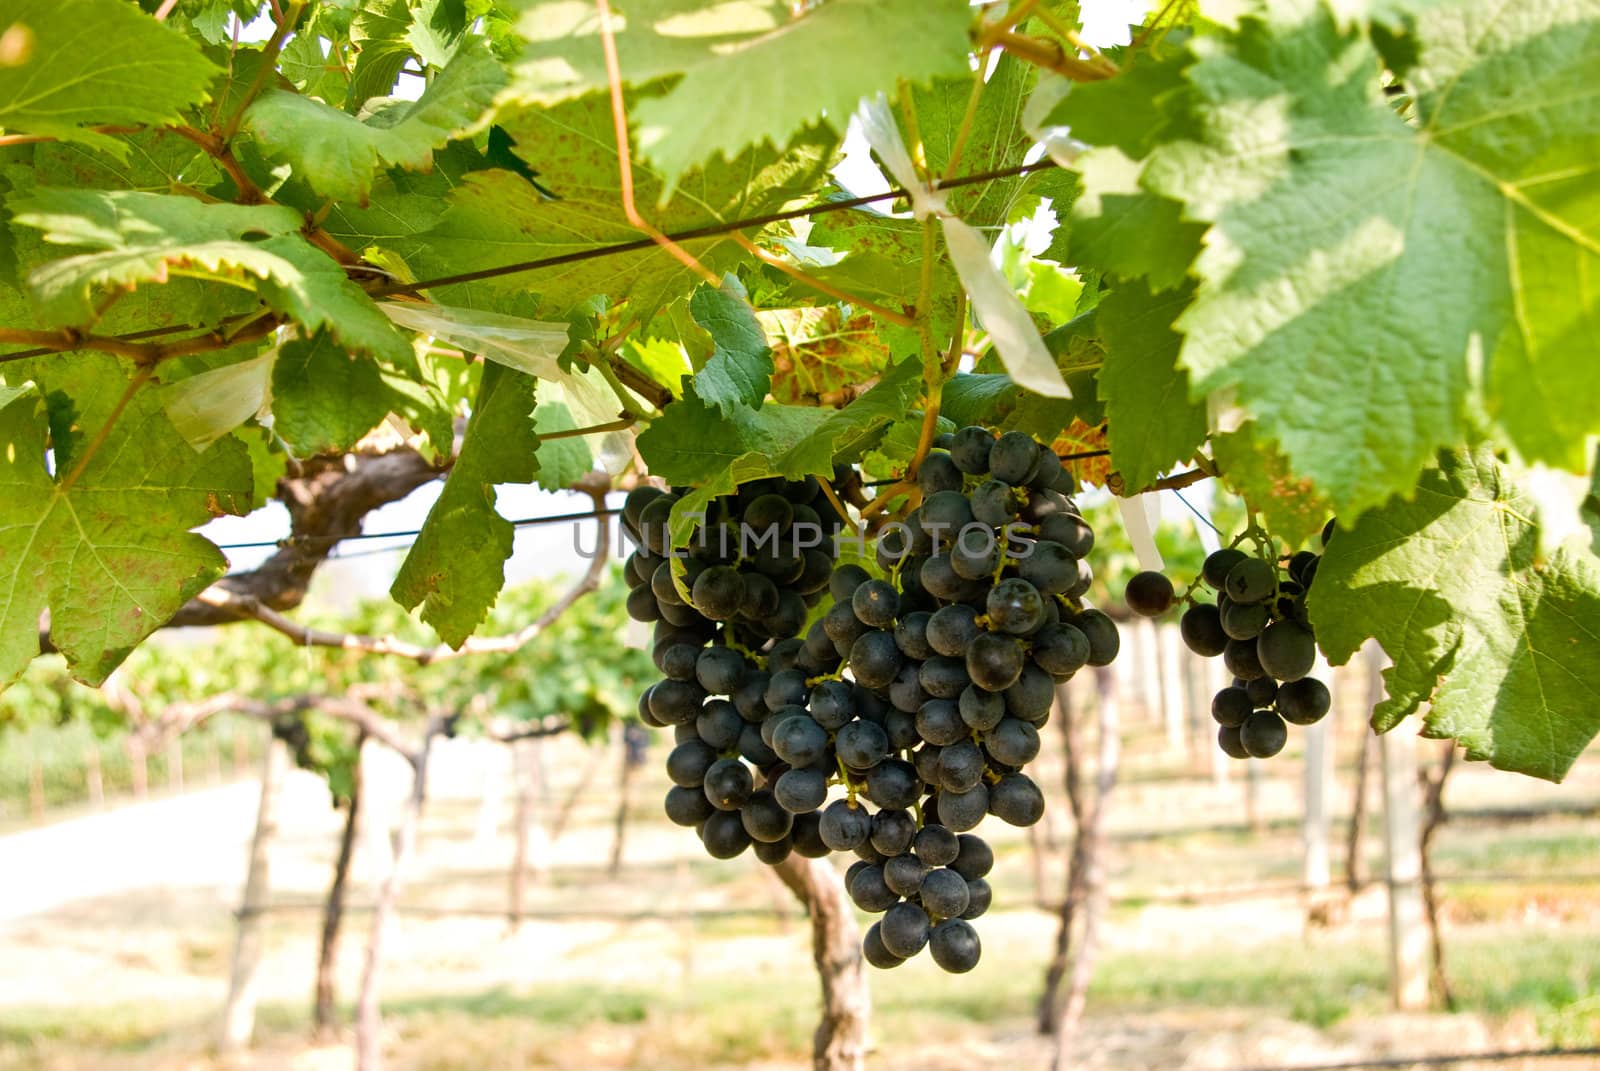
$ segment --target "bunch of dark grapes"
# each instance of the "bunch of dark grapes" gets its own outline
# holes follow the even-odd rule
[[[710,856],[729,859],[752,847],[762,861],[776,864],[793,851],[816,858],[828,853],[818,836],[820,795],[811,807],[794,810],[778,805],[775,785],[793,767],[774,750],[770,681],[776,673],[824,674],[836,669],[839,661],[812,661],[798,638],[810,611],[827,593],[837,533],[845,523],[813,477],[802,481],[764,480],[745,485],[734,495],[711,501],[686,546],[673,551],[667,523],[679,495],[644,486],[630,492],[623,508],[623,526],[638,545],[627,561],[628,611],[637,621],[654,622],[653,661],[664,677],[641,695],[638,714],[647,725],[674,728],[675,744],[665,763],[673,786],[665,800],[665,813],[674,823],[695,828]],[[783,741],[792,766],[832,772],[831,741]]]
[[[1214,696],[1211,709],[1218,726],[1218,743],[1223,752],[1236,759],[1272,757],[1285,747],[1288,724],[1307,726],[1319,721],[1330,711],[1330,692],[1323,682],[1309,675],[1317,654],[1314,631],[1306,612],[1306,598],[1321,559],[1319,553],[1304,549],[1281,561],[1251,556],[1234,546],[1216,551],[1205,559],[1199,581],[1218,593],[1215,604],[1193,600],[1180,619],[1181,636],[1191,651],[1206,657],[1221,656],[1234,679]],[[1168,611],[1177,601],[1171,581],[1158,572],[1142,572],[1131,579],[1124,594],[1130,609],[1143,616],[1156,617]],[[1330,519],[1320,540],[1325,548],[1335,526]]]
[[[873,554],[881,576],[853,563],[826,570],[842,518],[807,484],[756,484],[714,507],[687,549],[688,600],[674,586],[662,526],[674,500],[657,492],[634,491],[623,515],[645,544],[629,561],[630,613],[656,624],[655,660],[667,678],[646,691],[640,713],[649,724],[674,725],[678,743],[668,758],[667,816],[698,831],[710,855],[727,859],[750,847],[762,861],[849,851],[859,857],[846,874],[847,890],[859,908],[884,915],[865,935],[863,953],[877,967],[893,967],[927,948],[940,968],[961,973],[977,965],[981,945],[970,921],[988,910],[993,852],[972,830],[989,814],[1022,827],[1043,817],[1044,795],[1023,769],[1038,753],[1057,685],[1086,665],[1109,665],[1120,643],[1111,619],[1080,601],[1092,578],[1085,560],[1095,538],[1070,498],[1071,480],[1054,455],[1025,435],[970,427],[938,441],[919,469],[920,507],[880,531]],[[826,548],[791,549],[782,539],[788,522],[802,542],[810,529],[786,520],[786,512],[816,514],[830,539]],[[772,524],[779,528],[778,549],[722,554],[717,549],[752,526],[769,537]],[[810,606],[833,602],[799,638]],[[776,595],[759,601],[726,576]]]

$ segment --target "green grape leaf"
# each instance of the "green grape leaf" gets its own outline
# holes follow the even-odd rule
[[[1559,781],[1600,727],[1600,562],[1576,539],[1546,559],[1539,554],[1538,523],[1531,500],[1513,483],[1511,472],[1486,449],[1470,454],[1448,454],[1424,473],[1412,501],[1394,499],[1336,532],[1325,552],[1308,600],[1320,644],[1331,662],[1342,665],[1368,637],[1378,640],[1395,664],[1385,672],[1387,699],[1374,710],[1373,725],[1384,732],[1426,704],[1424,735],[1457,738],[1472,759],[1486,759],[1495,767]]]
[[[1592,181],[1600,154],[1599,19],[1585,0],[1548,0],[1528,5],[1440,4],[1416,16],[1419,62],[1407,73],[1417,119],[1409,124],[1383,98],[1378,57],[1356,30],[1341,31],[1321,8],[1289,27],[1244,18],[1236,35],[1197,41],[1198,60],[1188,73],[1203,140],[1163,146],[1149,158],[1143,182],[1213,225],[1194,270],[1201,283],[1196,302],[1177,325],[1186,336],[1182,357],[1198,392],[1235,388],[1237,400],[1281,446],[1296,473],[1312,478],[1345,518],[1410,488],[1437,448],[1466,438],[1469,404],[1486,367],[1484,408],[1497,415],[1524,457],[1576,467],[1580,435],[1600,429],[1600,405],[1572,405],[1572,399],[1600,397],[1592,284],[1600,268],[1600,184]]]
[[[747,146],[782,146],[804,128],[824,118],[841,131],[862,97],[882,91],[892,93],[900,82],[923,83],[934,77],[960,75],[968,71],[968,31],[973,15],[965,0],[832,0],[753,38],[723,44],[695,63],[664,96],[642,102],[634,112],[642,150],[664,176],[659,195],[663,204],[689,170],[720,156],[731,163]]]
[[[759,407],[770,389],[774,367],[772,352],[763,330],[734,277],[729,276],[722,289],[702,285],[691,297],[688,308],[696,323],[708,332],[714,343],[714,354],[694,376],[695,392],[702,401],[717,408],[726,416],[736,407]]]
[[[451,195],[448,211],[406,256],[417,277],[452,274],[637,241],[640,235],[623,213],[616,148],[608,101],[593,96],[547,109],[524,108],[502,113],[498,119],[519,146],[538,148],[533,162],[558,199],[550,200],[521,176],[497,169],[469,173]],[[813,191],[832,158],[836,138],[819,128],[801,138],[793,152],[783,156],[769,149],[749,149],[734,162],[686,176],[675,201],[650,221],[661,230],[671,232],[759,215]],[[530,290],[537,296],[537,315],[562,319],[600,295],[623,302],[642,320],[702,282],[700,277],[660,247],[652,245],[635,251],[546,268],[534,274],[513,274],[476,283],[492,293],[523,300]],[[719,235],[680,243],[711,271],[721,273],[747,258],[730,237]],[[660,179],[635,159],[633,171],[637,201],[646,205],[660,188]]]
[[[172,272],[199,269],[220,280],[250,281],[266,304],[312,331],[326,326],[344,345],[403,366],[413,362],[409,343],[334,260],[300,236],[301,215],[284,206],[207,204],[188,197],[137,192],[41,188],[13,204],[15,222],[41,230],[47,242],[97,250],[47,261],[30,272],[28,284],[37,314],[49,325],[69,325],[93,323],[95,303],[105,289],[166,282]]]
[[[958,174],[996,171],[1022,163],[1033,142],[1022,126],[1022,114],[1038,68],[1003,53],[986,80],[969,124],[966,118],[976,76],[963,70],[962,77],[937,79],[931,85],[913,91],[912,98],[928,170],[937,176],[946,173],[958,142],[961,148]],[[1016,176],[949,191],[946,202],[950,210],[975,227],[985,228],[1005,223],[1029,176]],[[965,128],[965,141],[959,141]]]
[[[998,424],[1014,409],[1022,390],[1004,373],[958,373],[946,381],[942,387],[940,412],[960,426]]]
[[[423,171],[431,166],[433,152],[452,138],[470,135],[481,127],[490,104],[505,82],[505,73],[480,38],[470,38],[415,102],[394,101],[359,120],[337,108],[298,93],[281,90],[267,91],[245,112],[244,127],[255,136],[268,158],[286,160],[317,193],[334,198],[367,201],[376,171],[383,165]]]
[[[495,509],[497,483],[530,483],[539,472],[538,443],[533,421],[535,380],[498,364],[486,364],[459,456],[389,591],[397,603],[409,610],[421,605],[421,616],[451,648],[459,648],[486,618],[504,585],[504,563],[512,552],[514,529]]]
[[[1068,127],[1073,138],[1091,145],[1115,147],[1128,157],[1141,159],[1170,136],[1168,125],[1174,121],[1168,107],[1189,91],[1184,74],[1194,57],[1184,48],[1166,48],[1158,53],[1145,52],[1113,78],[1069,84],[1067,91],[1048,113],[1044,125]]]
[[[1103,298],[1096,312],[1106,355],[1098,376],[1098,394],[1105,404],[1112,463],[1130,492],[1147,486],[1175,463],[1190,458],[1205,441],[1207,429],[1206,404],[1189,401],[1189,374],[1176,365],[1181,339],[1171,324],[1194,297],[1190,287],[1157,297],[1141,282],[1132,281],[1118,287]]]
[[[854,386],[871,382],[889,362],[889,352],[877,329],[872,314],[862,313],[847,317],[844,308],[836,304],[757,310],[756,317],[773,340],[774,375],[771,389],[774,399],[789,404],[834,404]]]
[[[564,438],[540,439],[538,454],[539,467],[537,475],[538,485],[548,491],[565,491],[594,468],[593,456],[583,437],[569,436]],[[534,415],[535,430],[541,436],[574,429],[580,426],[565,403],[543,397],[546,392],[553,395],[561,390],[556,384],[540,384],[541,398]]]
[[[1297,547],[1319,533],[1333,510],[1310,481],[1294,475],[1274,442],[1258,434],[1255,422],[1250,420],[1236,430],[1213,436],[1211,441],[1213,456],[1227,485],[1239,494],[1253,511],[1257,511],[1269,533],[1293,547]]]
[[[1071,207],[1067,259],[1081,268],[1093,268],[1115,279],[1144,278],[1153,291],[1164,291],[1181,285],[1199,250],[1206,226],[1181,219],[1182,204],[1144,189],[1140,183],[1144,163],[1130,159],[1115,147],[1085,151],[1076,162],[1083,188]]]
[[[114,358],[76,355],[54,358],[45,381],[0,388],[0,552],[12,578],[0,600],[0,686],[13,682],[37,653],[41,614],[48,608],[51,638],[77,679],[97,686],[139,643],[224,572],[227,562],[213,544],[188,530],[224,513],[247,514],[252,490],[250,462],[243,444],[230,438],[198,453],[171,428],[154,390],[136,392],[92,456],[87,445],[109,422],[128,382]],[[54,456],[56,476],[46,465],[47,436]]]
[[[757,410],[736,410],[732,416],[720,416],[690,391],[666,409],[638,439],[638,447],[651,472],[675,484],[694,484],[696,489],[673,505],[668,530],[675,546],[684,544],[714,497],[735,492],[739,484],[774,475],[796,480],[808,475],[831,477],[835,458],[864,450],[886,426],[905,414],[922,388],[920,360],[912,357],[891,368],[871,390],[840,410],[828,411],[805,407],[768,404]]]
[[[116,137],[125,151],[113,153],[90,145],[68,142],[43,143],[34,148],[34,177],[38,186],[93,187],[113,187],[157,193],[173,192],[174,187],[207,188],[221,182],[222,175],[215,162],[194,143],[167,129],[141,131]]]
[[[288,341],[281,348],[272,370],[271,393],[273,427],[297,458],[348,451],[395,407],[378,365],[370,358],[351,354],[323,330],[311,338]]]
[[[121,159],[127,159],[127,144],[116,138],[89,128],[96,125],[157,126],[181,121],[183,109],[207,99],[207,89],[217,70],[193,42],[120,0],[10,0],[1,14],[6,34],[21,47],[16,57],[0,64],[0,129],[49,136],[94,146]]]
[[[412,53],[412,46],[408,38],[413,24],[409,0],[367,0],[357,6],[349,27],[349,38],[355,54],[349,89],[349,104],[357,106],[374,97],[385,97],[391,93],[406,61]]]

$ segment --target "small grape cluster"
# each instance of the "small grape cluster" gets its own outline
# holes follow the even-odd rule
[[[1210,710],[1217,725],[1220,750],[1235,759],[1266,758],[1279,754],[1287,742],[1287,723],[1306,727],[1320,721],[1330,710],[1331,696],[1324,682],[1310,676],[1317,652],[1314,630],[1306,613],[1306,598],[1320,562],[1320,553],[1304,549],[1281,561],[1251,556],[1234,546],[1215,551],[1204,560],[1199,580],[1218,594],[1215,604],[1194,600],[1191,587],[1189,606],[1180,619],[1180,631],[1186,647],[1204,657],[1221,657],[1234,679],[1214,696]],[[1142,572],[1130,580],[1124,596],[1134,613],[1152,617],[1163,614],[1178,600],[1169,579],[1158,572]],[[1321,535],[1324,548],[1334,528],[1331,519]]]
[[[803,649],[798,638],[811,609],[826,596],[837,535],[845,522],[813,477],[801,481],[763,480],[743,485],[736,494],[711,501],[684,548],[673,549],[669,531],[670,512],[682,494],[644,486],[631,490],[621,511],[624,528],[638,545],[626,561],[629,615],[642,622],[654,622],[653,662],[664,677],[641,694],[638,715],[647,726],[675,728],[675,745],[666,762],[672,786],[665,800],[665,813],[674,823],[696,828],[709,855],[730,859],[752,846],[762,862],[777,863],[793,852],[819,858],[829,851],[819,838],[821,793],[810,808],[781,807],[771,786],[779,779],[781,761],[774,750],[767,699],[772,674],[794,669]]]
[[[863,956],[880,969],[895,966],[928,948],[937,965],[953,973],[973,969],[982,951],[972,921],[990,907],[991,848],[972,831],[987,814],[1024,827],[1043,815],[1044,795],[1023,769],[1038,753],[1057,685],[1086,665],[1109,665],[1120,640],[1110,617],[1081,603],[1092,577],[1085,559],[1095,538],[1069,496],[1073,483],[1055,455],[1025,435],[971,427],[937,439],[917,472],[921,506],[879,530],[873,555],[882,577],[855,563],[834,568],[818,588],[810,563],[769,574],[756,558],[754,571],[785,584],[780,593],[815,607],[830,596],[833,604],[798,639],[791,615],[774,624],[714,586],[701,590],[713,568],[748,575],[749,559],[711,562],[702,548],[710,530],[783,513],[770,496],[793,504],[807,492],[797,485],[743,487],[689,543],[690,599],[677,598],[665,552],[654,551],[647,526],[670,511],[671,499],[634,492],[623,516],[645,530],[645,557],[628,570],[635,587],[629,609],[644,620],[660,614],[655,654],[666,679],[648,689],[640,710],[647,723],[675,725],[677,744],[669,756],[668,818],[697,829],[710,855],[728,859],[750,846],[762,861],[852,851],[858,858],[846,875],[846,889],[860,909],[884,915],[864,935]]]

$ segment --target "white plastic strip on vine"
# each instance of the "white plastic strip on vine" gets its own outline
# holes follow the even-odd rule
[[[1159,521],[1160,511],[1158,497],[1152,493],[1145,493],[1126,498],[1117,499],[1125,529],[1141,569],[1149,571],[1163,571],[1164,561],[1155,542],[1154,533]]]
[[[988,241],[974,228],[949,213],[942,194],[920,180],[883,93],[863,101],[860,113],[861,128],[868,142],[899,184],[907,190],[914,214],[919,221],[934,216],[940,220],[950,255],[976,318],[987,331],[1010,378],[1019,385],[1041,395],[1064,398],[1072,396],[1030,316],[1011,285],[993,262]]]
[[[270,403],[271,376],[279,349],[275,346],[255,358],[197,374],[160,388],[160,398],[167,416],[176,431],[197,451],[203,450],[253,417],[266,411]]]
[[[411,302],[381,302],[378,307],[397,324],[560,387],[563,399],[581,427],[615,420],[618,400],[599,373],[593,370],[562,371],[557,359],[569,344],[569,324],[534,320],[468,308]],[[632,429],[603,434],[597,454],[605,468],[615,475],[632,459]]]

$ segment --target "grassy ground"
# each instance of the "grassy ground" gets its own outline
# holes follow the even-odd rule
[[[1560,792],[1468,767],[1451,786],[1453,807],[1552,807],[1548,814],[1510,823],[1479,814],[1456,819],[1440,833],[1435,867],[1445,876],[1446,948],[1456,1014],[1389,1014],[1383,896],[1375,886],[1344,905],[1329,927],[1307,929],[1304,901],[1282,888],[1299,879],[1296,766],[1276,764],[1263,787],[1260,832],[1243,822],[1238,781],[1221,786],[1140,759],[1137,739],[1128,778],[1116,797],[1109,864],[1112,902],[1076,1061],[1083,1068],[1205,1071],[1254,1065],[1549,1044],[1600,1045],[1600,816],[1600,762],[1583,766]],[[608,875],[612,802],[601,789],[581,798],[568,834],[542,853],[549,871],[529,889],[529,920],[514,934],[504,924],[509,806],[482,837],[483,752],[445,753],[392,943],[384,996],[390,1071],[801,1069],[806,1066],[816,1002],[805,924],[774,881],[744,860],[716,864],[655,814],[660,775],[639,791],[623,873]],[[151,805],[146,829],[125,810],[106,836],[137,845],[182,845],[193,870],[131,873],[123,886],[62,898],[55,908],[0,924],[0,1067],[8,1071],[201,1071],[228,1066],[208,1055],[227,972],[247,828],[248,784],[194,797],[192,808]],[[873,1071],[1047,1067],[1049,1046],[1032,1032],[1033,1010],[1056,922],[1037,902],[1059,895],[1068,832],[1063,824],[1036,849],[1019,831],[997,830],[996,909],[980,923],[985,959],[974,974],[951,979],[924,962],[873,976]],[[342,1071],[350,1066],[348,1038],[313,1045],[306,1022],[317,914],[339,820],[315,781],[292,779],[272,872],[276,902],[290,908],[268,916],[257,1053],[236,1064],[251,1071]],[[341,994],[354,995],[375,866],[361,848],[339,977]],[[553,747],[548,757],[557,799],[583,761]],[[90,862],[116,845],[64,827],[59,832]]]

